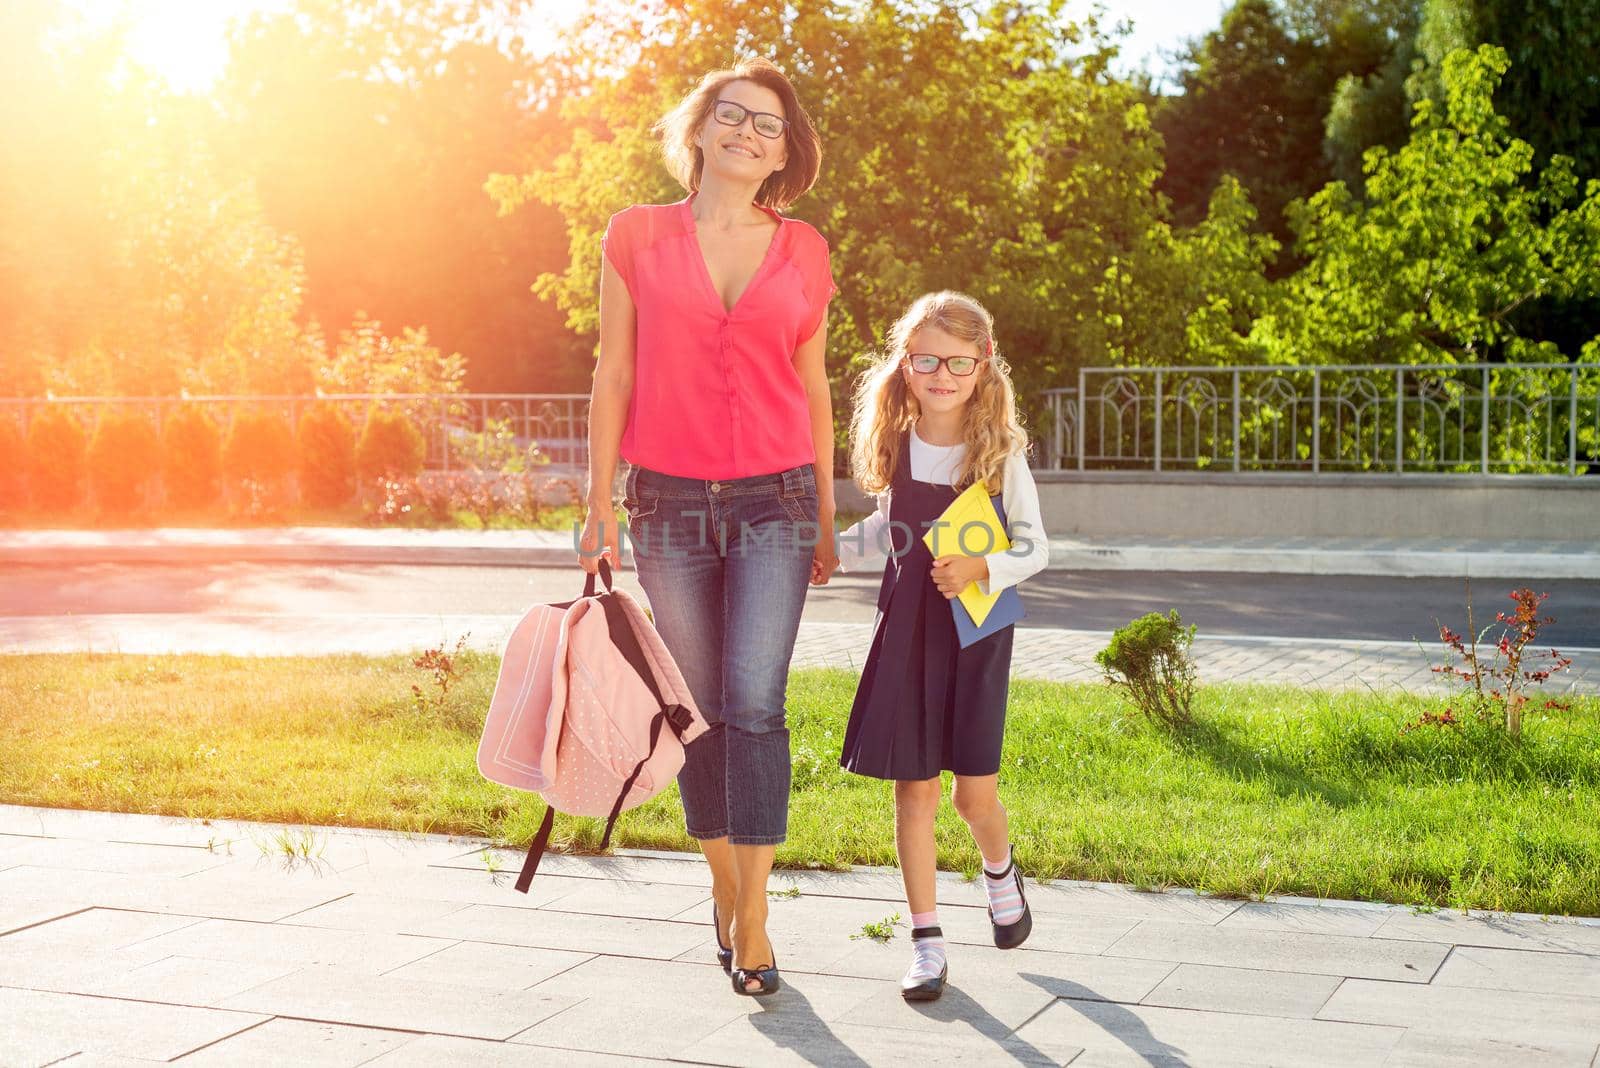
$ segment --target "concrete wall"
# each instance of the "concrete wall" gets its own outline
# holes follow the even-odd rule
[[[1037,473],[1044,519],[1051,535],[1090,538],[1122,538],[1146,535],[1241,538],[1327,537],[1433,539],[1523,538],[1600,545],[1600,477],[1488,476],[1211,475],[1098,472]],[[840,507],[871,508],[848,482],[839,488]]]
[[[1155,534],[1201,537],[1348,537],[1437,539],[1501,537],[1600,543],[1600,477],[1478,476],[1327,476],[1137,475],[1097,473],[1039,474],[1044,523],[1053,534],[1104,537]]]

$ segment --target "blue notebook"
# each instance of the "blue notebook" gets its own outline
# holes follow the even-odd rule
[[[961,648],[965,648],[1026,617],[1024,607],[1015,586],[1002,591],[981,626],[974,623],[971,616],[958,598],[951,601],[956,628]]]

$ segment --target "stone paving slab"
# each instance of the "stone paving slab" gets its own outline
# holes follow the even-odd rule
[[[1561,994],[1577,994],[1600,998],[1600,955],[1553,953],[1538,953],[1457,945],[1433,981],[1437,985]]]
[[[415,1041],[416,1036],[408,1032],[276,1018],[186,1056],[179,1062],[186,1068],[281,1068],[291,1057],[296,1068],[354,1068]],[[73,1061],[61,1068],[72,1068]]]
[[[583,1000],[535,991],[506,991],[387,975],[375,976],[347,968],[318,966],[297,970],[282,978],[259,985],[222,1002],[224,1007],[294,1018],[369,1027],[400,1029],[499,1040],[504,1040]]]
[[[577,1005],[513,1038],[513,1042],[567,1046],[631,1056],[676,1056],[722,1026],[748,1014],[766,1013],[763,1001],[734,995],[730,979],[714,961],[665,963],[632,958],[602,956],[540,984],[534,991],[582,1000]],[[883,984],[860,979],[794,972],[779,952],[779,963],[791,980],[787,1008],[820,1023],[836,1020],[881,989]],[[666,996],[642,997],[641,991],[659,989]]]
[[[607,1054],[563,1048],[540,1047],[426,1034],[374,1060],[363,1063],[371,1068],[438,1068],[442,1065],[466,1065],[472,1068],[528,1068],[532,1066],[558,1066],[565,1068],[626,1068],[674,1065],[682,1063],[652,1058]]]
[[[1450,950],[1449,944],[1263,930],[1238,930],[1146,921],[1104,951],[1110,955],[1177,961],[1183,963],[1295,973],[1393,980],[1399,982],[1428,983]]]
[[[1566,921],[1534,917],[1514,916],[1510,917],[1479,914],[1469,917],[1453,912],[1414,913],[1408,911],[1392,913],[1375,934],[1378,938],[1422,941],[1483,947],[1588,953],[1600,955],[1600,918]]]
[[[145,1002],[0,987],[0,1064],[51,1064],[82,1050],[167,1061],[265,1021],[267,1017],[258,1014],[162,1005]]]
[[[1491,1065],[1521,1068],[1592,1068],[1596,1051],[1582,1043],[1568,1045],[1548,1042],[1512,1042],[1409,1029],[1396,1045],[1385,1068],[1458,1068],[1463,1065]]]
[[[1342,981],[1335,976],[1181,964],[1156,989],[1142,999],[1142,1004],[1275,1017],[1312,1019]]]
[[[960,874],[940,875],[941,919],[951,937],[949,990],[937,1004],[905,1005],[896,986],[907,955],[904,908],[893,871],[777,872],[773,887],[796,886],[800,896],[772,899],[769,923],[786,988],[772,999],[738,998],[713,958],[706,871],[697,858],[641,852],[614,857],[549,856],[528,899],[483,865],[479,840],[297,827],[352,864],[321,872],[247,856],[193,875],[161,864],[129,876],[55,865],[49,842],[69,858],[101,841],[189,848],[217,830],[203,822],[0,806],[0,827],[32,826],[29,865],[0,872],[0,914],[33,922],[0,935],[0,1065],[294,1064],[298,1066],[681,1064],[1072,1064],[1074,1068],[1227,1065],[1592,1065],[1600,1054],[1600,922],[1499,914],[1418,913],[1393,905],[1284,898],[1252,903],[1071,881],[1029,887],[1036,933],[1019,952],[987,945],[987,920]],[[300,909],[241,922],[227,896],[248,893],[282,902],[306,898]],[[902,920],[885,944],[853,934],[900,911]],[[26,886],[28,898],[7,896],[8,885]],[[272,832],[239,824],[242,838]],[[42,900],[53,884],[63,904]]]
[[[448,947],[452,940],[403,934],[379,935],[366,932],[337,931],[280,923],[253,923],[211,918],[174,933],[141,942],[141,947],[213,960],[252,963],[300,965],[336,965],[357,973],[377,975]]]
[[[1469,989],[1437,985],[1403,984],[1370,980],[1351,980],[1343,983],[1318,1014],[1318,1019],[1396,1026],[1463,1037],[1580,1047],[1587,1044],[1591,1052],[1600,1041],[1600,996]]]
[[[1046,1052],[1017,1037],[994,1039],[976,1034],[952,1034],[922,1030],[888,1029],[845,1023],[819,1024],[803,1017],[796,1019],[775,1011],[741,1018],[722,1027],[697,1044],[682,1051],[681,1059],[694,1063],[746,1066],[887,1065],[965,1066],[998,1063],[1026,1066],[1067,1064],[1079,1049],[1059,1048]]]
[[[1045,1048],[1073,1044],[1092,1050],[1119,1054],[1129,1050],[1143,1058],[1146,1064],[1242,1066],[1272,1065],[1276,1068],[1315,1068],[1332,1065],[1354,1068],[1382,1066],[1404,1032],[1402,1027],[1253,1016],[1247,1019],[1226,1013],[1091,1001],[1058,1000],[1017,1032],[1017,1037]]]

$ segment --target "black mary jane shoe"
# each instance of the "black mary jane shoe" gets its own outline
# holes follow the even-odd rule
[[[733,991],[742,996],[764,997],[774,994],[780,989],[781,983],[779,972],[775,962],[766,968],[756,969],[733,968],[731,975]],[[753,980],[760,984],[758,989],[748,989],[747,984]]]
[[[910,983],[903,978],[901,982],[901,992],[903,999],[909,1002],[924,1002],[937,1000],[941,997],[946,983],[948,972],[948,964],[946,964],[938,976],[916,983]]]
[[[1023,903],[1023,913],[1019,919],[1008,925],[994,923],[992,909],[989,914],[993,931],[994,944],[1001,949],[1014,949],[1020,947],[1027,939],[1031,933],[1032,925],[1031,911],[1027,903],[1023,887],[1023,879],[1013,860],[1008,864],[1007,872],[1015,879],[1019,896]]]
[[[724,972],[731,975],[734,956],[733,948],[722,944],[720,934],[720,928],[717,909],[714,901],[713,906],[713,932],[717,947],[717,959]]]
[[[909,1002],[924,1002],[937,1000],[942,994],[947,980],[948,970],[947,960],[937,977],[914,982],[902,978],[900,988],[903,999]],[[936,926],[925,928],[914,928],[912,937],[914,942],[918,937],[933,936],[942,937],[942,929]]]

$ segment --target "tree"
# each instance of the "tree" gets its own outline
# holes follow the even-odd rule
[[[489,173],[534,166],[557,120],[534,99],[539,66],[513,32],[514,5],[450,0],[398,4],[382,0],[299,0],[288,9],[255,16],[234,35],[230,65],[221,88],[228,161],[255,180],[271,221],[299,237],[308,269],[307,312],[321,324],[345,323],[366,312],[383,321],[424,325],[444,349],[466,355],[471,387],[482,390],[561,391],[587,388],[587,362],[555,310],[537,301],[528,286],[542,272],[561,269],[566,248],[557,214],[537,207],[507,226],[482,188]]]
[[[1224,15],[1220,28],[1188,46],[1178,80],[1183,94],[1161,99],[1155,115],[1165,143],[1168,164],[1161,188],[1172,197],[1177,221],[1190,224],[1203,216],[1220,175],[1233,173],[1249,192],[1259,211],[1262,225],[1288,248],[1291,236],[1285,210],[1292,201],[1309,195],[1337,174],[1358,177],[1360,153],[1372,143],[1368,136],[1405,135],[1404,113],[1397,116],[1396,131],[1380,125],[1361,94],[1410,73],[1405,52],[1412,42],[1416,0],[1237,0]],[[1341,116],[1335,137],[1324,132],[1331,107]]]
[[[1494,93],[1509,65],[1503,48],[1453,51],[1439,67],[1444,103],[1419,100],[1409,141],[1395,153],[1376,147],[1367,154],[1364,204],[1343,183],[1332,183],[1291,213],[1306,265],[1285,282],[1277,309],[1257,322],[1253,337],[1277,360],[1312,363],[1561,359],[1557,344],[1519,331],[1516,313],[1529,305],[1600,297],[1600,279],[1592,268],[1600,259],[1600,181],[1581,190],[1571,160],[1558,155],[1539,169],[1532,145],[1512,135],[1509,122],[1494,111]]]
[[[1265,271],[1279,250],[1275,238],[1255,230],[1256,214],[1244,189],[1233,176],[1224,176],[1213,194],[1206,218],[1191,229],[1176,229],[1166,221],[1155,221],[1126,256],[1115,257],[1095,291],[1100,301],[1105,363],[1116,365],[1227,364],[1249,363],[1258,355],[1249,340],[1253,323],[1271,307],[1272,291]]]
[[[0,392],[129,392],[290,390],[309,383],[312,354],[305,349],[297,320],[303,278],[296,244],[266,224],[251,188],[216,166],[201,108],[165,93],[123,56],[116,30],[94,33],[75,22],[69,8],[45,0],[26,0],[5,10],[7,41],[20,48],[24,92],[7,94],[0,116],[4,161],[0,191],[7,224],[0,228],[0,291],[5,302],[0,322]]]

